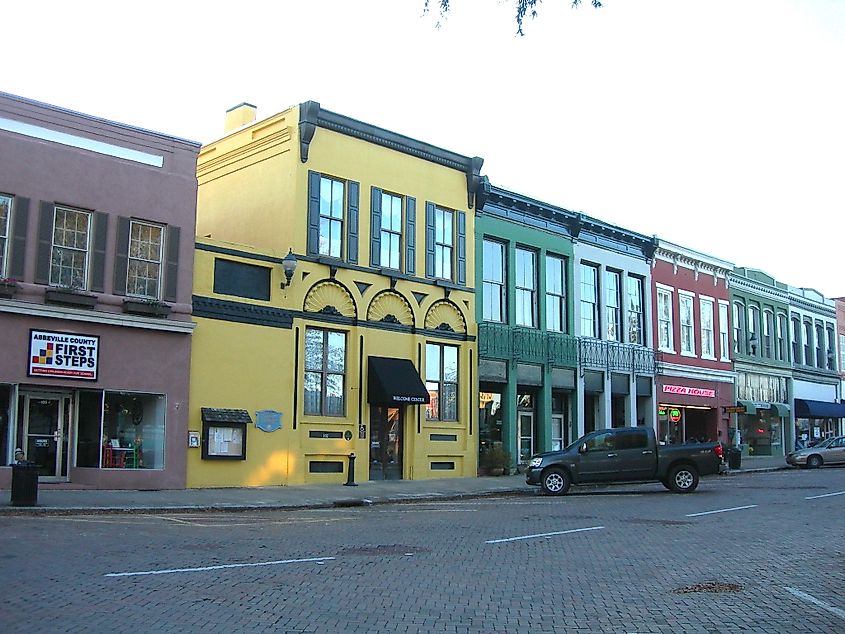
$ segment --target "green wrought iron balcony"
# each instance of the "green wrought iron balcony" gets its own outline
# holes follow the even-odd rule
[[[564,333],[543,331],[535,329],[488,322],[481,322],[478,327],[479,355],[483,358],[521,361],[531,363],[547,363],[564,367],[577,367],[578,359],[578,342],[576,338]]]
[[[640,373],[653,375],[656,371],[656,354],[653,349],[638,345],[590,338],[579,338],[579,344],[580,360],[582,367]]]

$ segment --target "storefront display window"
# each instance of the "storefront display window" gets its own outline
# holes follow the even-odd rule
[[[9,423],[10,419],[11,386],[5,385],[0,385],[0,465],[10,464],[13,458],[10,454],[10,434],[11,432]]]
[[[76,436],[76,467],[88,468],[127,469],[164,469],[166,399],[164,395],[105,391],[84,390],[78,392]]]
[[[479,434],[480,450],[483,451],[492,447],[497,443],[501,446],[502,438],[502,425],[503,421],[502,410],[502,394],[499,392],[489,392],[481,391],[479,395]]]
[[[111,453],[112,462],[109,466],[113,468],[133,468],[164,469],[165,431],[165,412],[166,398],[162,395],[156,395],[120,392],[105,392],[103,415],[103,453],[105,458]]]

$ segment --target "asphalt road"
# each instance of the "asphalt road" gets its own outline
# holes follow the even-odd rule
[[[548,632],[763,632],[845,632],[845,468],[827,468],[815,471],[785,471],[705,479],[694,495],[673,495],[658,484],[575,489],[562,499],[542,496],[534,489],[508,497],[319,510],[174,515],[0,516],[0,632],[514,632],[537,634]]]

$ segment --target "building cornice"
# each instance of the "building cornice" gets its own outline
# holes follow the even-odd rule
[[[113,326],[170,332],[184,334],[191,334],[195,326],[194,321],[177,321],[173,320],[143,317],[120,313],[112,313],[44,304],[36,304],[14,300],[1,300],[0,305],[0,313],[15,314],[41,318],[92,323]]]
[[[299,105],[300,157],[303,164],[308,161],[310,144],[318,127],[390,149],[446,167],[460,171],[466,175],[468,196],[468,207],[473,209],[477,193],[482,194],[485,189],[484,178],[479,174],[484,160],[479,157],[468,157],[340,114],[323,109],[317,101],[307,101]]]
[[[787,292],[750,279],[746,277],[736,275],[732,273],[728,276],[729,285],[733,291],[745,291],[786,304],[788,304],[789,300]]]
[[[491,185],[480,212],[500,217],[528,226],[546,230],[571,239],[575,242],[582,242],[651,260],[654,256],[656,245],[655,239],[596,219],[579,212],[575,212]]]

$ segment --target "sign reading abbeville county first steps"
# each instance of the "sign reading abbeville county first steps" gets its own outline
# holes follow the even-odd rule
[[[37,330],[30,330],[30,350],[28,366],[28,376],[32,376],[89,380],[96,381],[98,369],[99,337],[75,333],[66,333]]]

